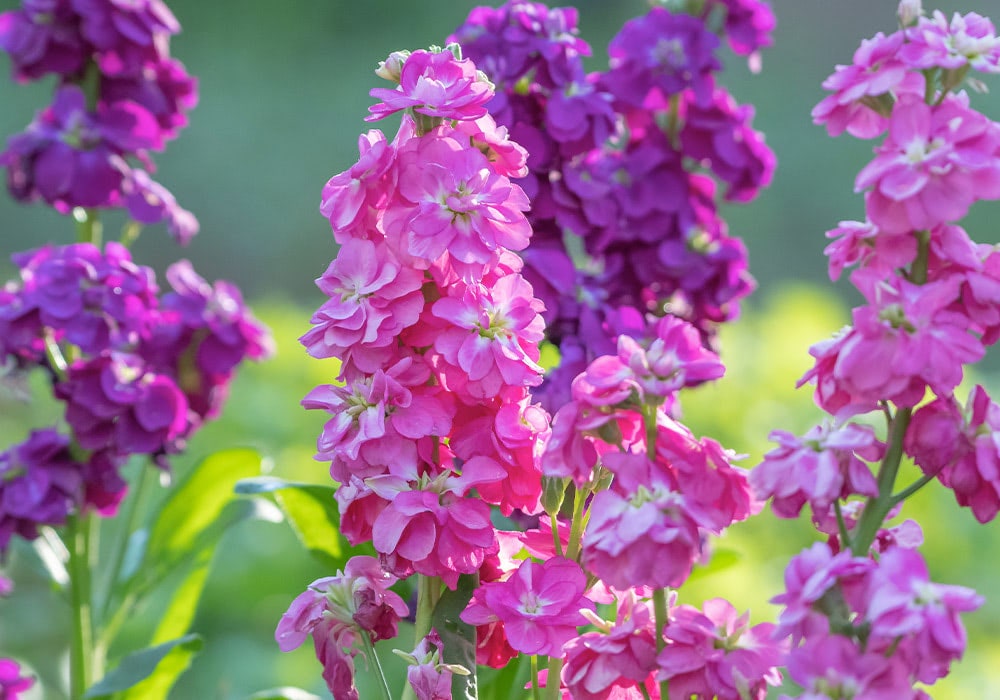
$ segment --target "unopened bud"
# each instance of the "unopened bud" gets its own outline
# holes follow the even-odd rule
[[[391,53],[385,61],[380,62],[378,67],[375,73],[377,76],[395,83],[399,83],[402,68],[410,54],[409,50],[402,50]]]
[[[553,516],[558,514],[562,506],[568,484],[570,480],[568,478],[554,477],[546,477],[542,476],[542,487],[541,504],[544,510],[548,515]]]
[[[921,0],[900,0],[897,13],[900,24],[903,28],[914,26],[923,14],[922,5]]]

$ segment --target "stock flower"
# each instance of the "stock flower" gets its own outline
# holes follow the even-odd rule
[[[936,67],[953,70],[968,66],[979,71],[989,73],[1000,73],[1000,40],[990,19],[973,12],[963,15],[955,12],[950,22],[942,11],[936,10],[931,17],[921,17],[915,26],[906,31],[907,43],[900,49],[900,57],[915,68],[923,70]]]
[[[19,700],[21,694],[29,690],[34,684],[35,680],[34,676],[22,676],[22,672],[19,664],[11,659],[7,658],[0,658],[0,697],[4,700]]]
[[[80,30],[83,37],[97,52],[97,61],[103,74],[114,76],[137,72],[146,62],[166,58],[166,39],[180,31],[180,25],[168,7],[160,0],[70,0],[73,9],[81,18]]]
[[[798,516],[804,504],[808,502],[815,513],[823,513],[836,501],[855,494],[878,496],[878,489],[873,473],[859,456],[873,462],[880,459],[885,449],[871,427],[851,423],[841,426],[826,424],[815,426],[800,438],[785,431],[773,431],[769,436],[770,441],[779,443],[778,447],[765,454],[762,462],[750,472],[750,483],[759,499],[772,499],[772,508],[778,517],[793,518]]]
[[[459,120],[474,120],[488,114],[484,105],[493,97],[493,85],[477,69],[471,60],[457,58],[448,49],[437,52],[418,50],[410,53],[403,64],[399,77],[399,85],[396,89],[376,88],[371,90],[370,95],[382,101],[369,108],[370,116],[365,119],[371,121],[381,119],[398,111],[410,108],[417,113],[432,117]]]
[[[520,274],[504,275],[488,286],[484,284],[454,285],[448,290],[449,294],[435,302],[432,308],[433,315],[446,323],[433,345],[454,372],[444,371],[452,391],[479,399],[503,395],[508,387],[518,389],[539,384],[543,370],[538,364],[540,344],[544,337],[544,323],[540,315],[541,304],[533,295],[531,286]]]
[[[771,34],[776,25],[775,16],[769,4],[760,0],[711,0],[705,4],[704,14],[708,15],[714,8],[721,5],[725,8],[725,27],[724,34],[732,50],[739,55],[751,54],[764,47],[770,46],[773,42]]]
[[[0,453],[0,554],[8,549],[11,537],[16,534],[28,541],[37,537],[39,526],[59,526],[82,505],[84,483],[80,466],[72,457],[69,450],[69,439],[52,429],[33,431],[25,441]]]
[[[939,105],[931,106],[915,95],[902,96],[894,106],[889,121],[889,135],[883,144],[875,149],[876,157],[857,176],[855,188],[858,192],[871,188],[866,197],[866,210],[871,221],[888,234],[928,229],[963,218],[974,201],[1000,198],[1000,126],[969,107],[968,95],[947,95]]]
[[[387,246],[363,239],[347,239],[324,274],[317,281],[317,286],[330,298],[312,316],[313,328],[299,339],[311,356],[322,358],[335,356],[365,372],[374,372],[397,354],[394,344],[402,330],[416,322],[424,306],[424,299],[421,289],[424,279],[419,271],[400,264]]]
[[[610,42],[608,50],[611,68],[606,81],[616,97],[631,105],[640,106],[654,87],[669,96],[690,88],[701,102],[709,99],[713,83],[712,72],[721,69],[721,64],[714,54],[719,42],[717,37],[709,32],[702,20],[685,14],[674,14],[661,7],[653,7],[645,16],[627,21],[619,32]]]
[[[183,64],[175,59],[166,57],[154,62],[146,62],[138,73],[132,74],[102,77],[100,95],[102,101],[109,104],[118,102],[131,101],[143,107],[156,119],[164,140],[173,139],[188,122],[187,113],[195,107],[198,101],[197,80],[188,74]]]
[[[824,249],[824,253],[829,259],[829,278],[836,281],[846,267],[853,266],[872,268],[887,277],[895,270],[905,267],[917,258],[917,240],[909,232],[902,234],[886,234],[869,222],[841,221],[838,227],[827,232],[826,237],[834,240]]]
[[[452,700],[452,675],[456,672],[468,674],[469,670],[459,666],[442,663],[443,643],[436,630],[432,630],[427,636],[420,640],[413,652],[409,654],[396,653],[410,662],[407,671],[407,681],[413,690],[417,700]]]
[[[7,148],[0,156],[0,164],[8,169],[8,189],[18,201],[30,201],[40,197],[64,214],[77,206],[90,208],[116,206],[119,202],[123,175],[113,157],[162,147],[162,138],[159,126],[152,115],[137,103],[125,102],[99,106],[97,113],[87,112],[83,91],[73,84],[58,88],[52,105],[39,113],[25,131],[9,139]]]
[[[523,213],[530,206],[523,190],[493,170],[483,154],[476,149],[466,147],[451,137],[413,139],[398,154],[398,182],[396,194],[385,210],[383,224],[387,238],[397,249],[413,257],[417,268],[425,268],[446,253],[456,261],[475,268],[481,274],[483,266],[496,260],[501,248],[518,251],[526,247],[531,234],[531,228]]]
[[[749,613],[739,614],[727,600],[718,598],[705,601],[702,612],[685,604],[670,609],[670,619],[665,629],[666,645],[657,657],[659,677],[668,681],[671,698],[712,697],[722,700],[764,700],[768,687],[780,684],[782,675],[776,668],[784,664],[784,649],[771,638],[774,625],[767,623],[749,626]]]
[[[821,101],[811,112],[815,124],[825,124],[830,136],[837,136],[845,131],[858,138],[873,138],[883,133],[890,121],[876,109],[878,100],[883,96],[900,97],[905,94],[923,95],[924,78],[900,59],[900,52],[905,42],[903,32],[896,32],[888,36],[880,32],[870,39],[863,40],[854,55],[852,65],[837,65],[836,72],[823,82],[823,88],[833,93]]]
[[[473,146],[484,153],[498,175],[514,178],[520,178],[528,174],[527,158],[528,154],[525,148],[509,138],[507,128],[497,124],[491,115],[487,114],[475,120],[465,120],[454,123],[456,135],[460,134],[470,138]]]
[[[146,171],[138,168],[131,168],[120,158],[113,159],[125,174],[121,184],[123,203],[132,219],[142,224],[152,224],[164,222],[170,235],[181,245],[187,245],[200,228],[198,222],[192,213],[179,206],[173,194],[161,184],[153,180]]]
[[[71,0],[22,0],[20,9],[0,13],[0,48],[11,56],[14,79],[22,82],[37,79],[48,72],[62,76],[74,75],[81,71],[87,58],[88,48],[79,33],[78,18],[71,6]]]
[[[871,594],[865,617],[871,624],[869,647],[872,651],[895,648],[898,639],[904,639],[897,654],[907,658],[913,675],[923,683],[932,683],[947,675],[951,661],[960,659],[966,647],[966,634],[957,614],[978,609],[983,603],[983,598],[967,587],[931,583],[925,562],[915,549],[891,548],[880,556],[877,566],[871,575]]]
[[[498,621],[503,623],[503,628],[511,647],[524,654],[535,655],[561,656],[564,645],[576,636],[577,628],[588,621],[580,612],[582,608],[594,612],[594,604],[583,595],[586,588],[586,575],[575,562],[561,557],[554,557],[540,564],[526,559],[511,576],[503,581],[485,583],[476,589],[468,606],[459,616],[466,623],[479,626]]]
[[[380,130],[371,130],[359,136],[358,143],[360,155],[357,163],[347,170],[331,178],[323,188],[320,213],[329,220],[336,240],[343,245],[352,237],[366,235],[361,229],[368,220],[370,210],[381,206],[390,192],[394,151]]]

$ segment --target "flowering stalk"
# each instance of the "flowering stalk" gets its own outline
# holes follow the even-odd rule
[[[91,573],[94,560],[91,549],[91,533],[92,524],[89,516],[72,516],[67,523],[67,537],[70,555],[68,566],[70,577],[69,589],[71,606],[72,632],[70,647],[70,700],[80,700],[93,681],[99,670],[95,654],[94,621],[91,593]]]

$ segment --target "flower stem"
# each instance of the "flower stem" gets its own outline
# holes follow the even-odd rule
[[[667,596],[666,589],[661,588],[654,591],[653,597],[655,621],[657,652],[661,652],[665,646],[664,632],[667,624],[668,617]],[[668,680],[661,680],[659,683],[660,697],[664,699],[669,698],[668,691]]]
[[[539,678],[538,659],[537,655],[531,655],[530,659],[531,669],[532,696],[533,700],[541,700],[541,696],[539,684]]]
[[[898,410],[890,424],[889,445],[878,474],[878,496],[869,498],[859,519],[851,549],[854,555],[860,557],[866,556],[889,512],[897,502],[892,496],[903,452],[903,442],[912,414],[912,408],[904,408]]]
[[[91,604],[91,517],[87,514],[78,514],[70,517],[67,523],[67,537],[69,548],[70,599],[72,618],[70,685],[70,700],[80,700],[93,681],[94,669],[103,665],[96,662],[94,651],[93,611]]]
[[[387,681],[381,664],[371,639],[371,635],[367,632],[363,632],[360,636],[362,637],[367,655],[371,664],[373,665],[377,673],[380,682],[379,686],[383,700],[392,700]]]
[[[563,661],[561,657],[553,656],[549,658],[544,698],[547,700],[558,700],[560,697],[560,687],[561,685],[560,678]]]
[[[588,491],[577,488],[574,494],[574,505],[571,523],[570,537],[567,545],[566,558],[575,561],[579,558],[581,548],[582,536],[587,519],[584,513],[584,508]]]
[[[90,243],[98,247],[102,246],[102,227],[97,210],[77,207],[72,210],[73,217],[76,222],[77,234],[77,241],[83,243]]]

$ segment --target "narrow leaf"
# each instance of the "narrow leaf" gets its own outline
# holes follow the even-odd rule
[[[141,682],[133,686],[123,693],[120,700],[166,700],[170,692],[180,675],[184,673],[190,665],[194,657],[203,645],[201,639],[195,635],[197,644],[184,644],[173,647],[159,664],[154,672]]]
[[[476,655],[476,628],[462,621],[459,616],[468,604],[478,583],[478,574],[461,575],[456,590],[445,590],[432,613],[431,625],[440,635],[443,645],[443,659],[445,663],[462,665],[471,672],[468,676],[453,674],[452,681],[452,695],[455,700],[477,700]]]
[[[94,700],[107,697],[111,694],[128,690],[159,673],[165,659],[176,651],[189,658],[202,648],[202,638],[192,634],[130,654],[121,661],[118,666],[84,694],[84,700]],[[144,696],[136,695],[132,697],[154,700],[154,696]]]

